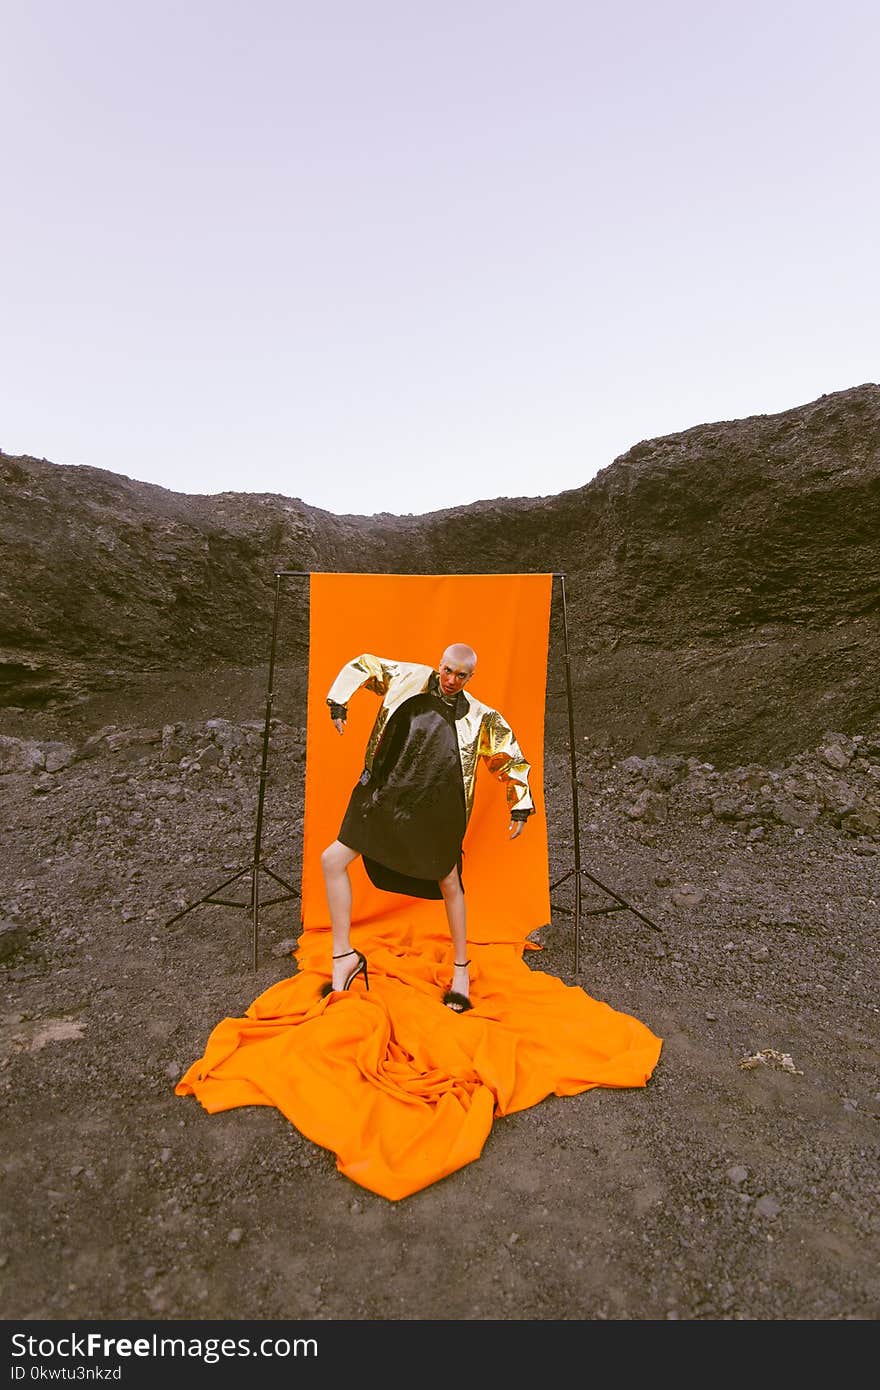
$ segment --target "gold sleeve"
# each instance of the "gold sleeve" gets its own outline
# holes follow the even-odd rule
[[[489,711],[481,726],[478,750],[478,756],[484,759],[491,773],[504,782],[507,802],[510,809],[530,813],[535,810],[529,786],[529,775],[532,767],[526,760],[509,725],[497,711]]]
[[[334,680],[327,694],[326,703],[345,706],[353,694],[362,686],[376,694],[384,696],[398,664],[368,653],[363,653],[347,663],[340,671]]]

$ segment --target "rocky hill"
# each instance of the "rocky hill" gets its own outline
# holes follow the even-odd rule
[[[106,471],[0,454],[0,703],[8,713],[69,710],[113,693],[153,693],[169,679],[190,681],[194,717],[211,715],[211,671],[242,674],[242,698],[257,718],[270,634],[276,570],[425,573],[553,570],[564,573],[577,730],[595,745],[611,745],[621,754],[695,754],[729,766],[750,760],[775,761],[817,742],[828,730],[854,735],[875,723],[880,708],[880,385],[869,383],[778,414],[710,424],[637,444],[584,486],[552,496],[496,499],[419,516],[338,516],[285,496],[244,492],[190,497]],[[307,631],[306,590],[293,584],[286,599],[278,662],[290,673],[290,702],[299,700]],[[565,708],[558,585],[551,636],[548,720],[562,731]]]

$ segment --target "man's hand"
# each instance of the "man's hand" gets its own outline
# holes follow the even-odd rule
[[[339,718],[332,721],[333,724],[337,731],[340,735],[344,734],[346,721],[341,718]]]
[[[509,826],[510,833],[509,838],[512,840],[518,837],[525,828],[527,821],[520,819],[515,820],[511,819]]]

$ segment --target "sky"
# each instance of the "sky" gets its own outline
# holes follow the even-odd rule
[[[276,493],[340,514],[419,514],[498,497],[543,497],[582,486],[636,443],[708,422],[783,411],[880,378],[880,5],[876,1],[554,0],[173,0],[0,0],[0,177],[0,449],[65,465],[89,465],[187,494]]]

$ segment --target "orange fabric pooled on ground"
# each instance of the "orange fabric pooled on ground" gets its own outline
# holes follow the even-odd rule
[[[209,1113],[252,1104],[275,1105],[305,1136],[336,1154],[338,1171],[368,1190],[397,1201],[478,1158],[495,1119],[534,1105],[549,1094],[572,1095],[594,1087],[642,1087],[651,1076],[663,1045],[644,1023],[525,963],[527,935],[550,921],[547,833],[543,794],[544,697],[552,576],[312,575],[310,587],[310,661],[301,922],[296,974],[264,990],[242,1017],[226,1018],[213,1029],[204,1054],[176,1085],[177,1095],[194,1095]],[[325,701],[327,690],[342,665],[364,651],[391,660],[437,664],[447,644],[468,642],[479,656],[469,693],[504,714],[531,766],[530,786],[537,810],[518,839],[510,841],[504,787],[481,767],[473,812],[464,841],[463,879],[467,908],[472,1010],[458,1015],[441,1003],[451,979],[451,945],[442,902],[383,893],[371,884],[358,860],[352,865],[352,943],[368,957],[369,991],[360,975],[350,990],[321,997],[319,988],[330,976],[331,939],[320,862],[320,851],[336,837],[378,707],[380,697],[361,689],[350,699],[345,736],[335,733]]]

